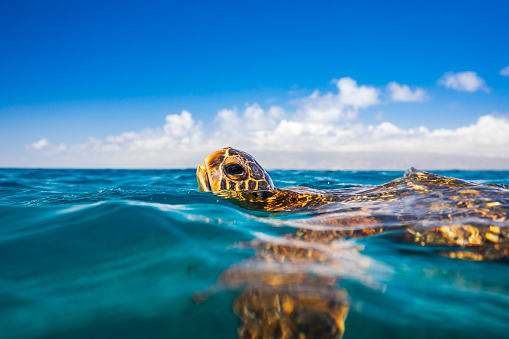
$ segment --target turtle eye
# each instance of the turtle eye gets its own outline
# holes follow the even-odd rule
[[[241,165],[237,164],[231,164],[226,166],[225,165],[224,169],[227,175],[235,176],[239,176],[243,174],[244,173],[244,169]]]

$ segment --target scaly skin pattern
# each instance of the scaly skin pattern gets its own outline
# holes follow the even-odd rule
[[[212,154],[204,160],[205,166],[201,165],[198,167],[197,174],[198,182],[200,190],[208,191],[229,190],[268,190],[275,189],[271,179],[264,169],[260,166],[252,156],[244,152],[227,147]],[[232,165],[238,165],[245,171],[240,174],[232,174],[225,170]]]
[[[372,236],[377,234],[401,241],[417,243],[423,246],[440,246],[439,254],[452,258],[472,260],[506,260],[509,256],[509,191],[506,186],[482,185],[411,169],[403,177],[383,185],[346,190],[321,191],[302,187],[281,189],[275,188],[269,176],[251,155],[231,148],[225,148],[214,153],[205,159],[205,166],[199,165],[197,173],[199,189],[211,192],[245,208],[276,213],[290,211],[308,213],[306,218],[285,221],[285,225],[297,227],[298,232],[283,235],[276,241],[253,240],[248,246],[255,249],[256,254],[252,259],[231,268],[220,276],[220,283],[233,288],[244,286],[243,290],[234,303],[234,310],[240,319],[239,338],[340,338],[344,331],[344,321],[348,312],[347,293],[339,287],[340,277],[332,274],[311,275],[301,267],[319,264],[340,268],[345,264],[341,258],[355,258],[357,266],[369,265],[357,249],[337,248],[338,239]],[[242,170],[238,167],[228,168],[230,164],[240,165]]]

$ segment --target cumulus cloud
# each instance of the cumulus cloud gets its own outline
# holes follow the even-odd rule
[[[503,76],[509,76],[509,66],[508,66],[504,67],[504,68],[500,70],[499,74]]]
[[[336,85],[338,92],[337,94],[330,92],[320,95],[319,91],[315,90],[311,95],[303,99],[295,100],[292,102],[299,107],[298,112],[300,116],[309,121],[318,122],[334,122],[340,120],[352,120],[357,117],[359,109],[365,108],[376,105],[380,103],[380,90],[372,86],[368,86],[364,85],[358,86],[356,81],[349,77],[345,77],[338,80],[333,79],[332,83]]]
[[[393,123],[383,120],[378,124],[364,124],[357,117],[361,109],[381,104],[380,95],[381,89],[372,86],[358,85],[352,78],[342,78],[334,82],[338,92],[321,94],[316,91],[309,96],[294,102],[296,109],[290,112],[279,106],[264,108],[256,103],[247,105],[242,109],[221,109],[212,122],[205,125],[193,118],[191,113],[185,110],[178,114],[169,114],[160,128],[131,131],[101,139],[91,138],[82,144],[53,146],[44,138],[33,144],[31,148],[51,150],[54,157],[73,167],[158,168],[196,167],[199,162],[211,152],[226,146],[231,146],[253,153],[267,168],[322,168],[345,169],[404,169],[409,166],[428,168],[492,168],[501,165],[509,167],[509,121],[507,116],[491,114],[482,116],[473,124],[453,129],[429,129],[423,126],[416,128],[404,129]],[[422,99],[427,94],[394,82],[387,86],[388,91],[401,101]],[[379,113],[379,118],[383,119],[383,113]],[[427,161],[422,165],[423,158]]]
[[[85,142],[81,144],[68,145],[62,144],[55,146],[48,143],[45,154],[54,156],[57,152],[68,160],[67,166],[78,167],[90,167],[89,162],[97,163],[91,167],[145,168],[162,166],[169,159],[173,159],[178,163],[187,155],[198,150],[202,140],[202,123],[194,120],[190,112],[184,110],[179,114],[170,114],[165,117],[166,122],[162,127],[155,129],[145,129],[138,132],[132,131],[99,139],[91,137]]]
[[[425,90],[421,88],[416,88],[413,92],[408,85],[401,85],[396,82],[390,82],[387,86],[387,90],[389,93],[390,99],[395,102],[422,102],[428,100],[427,94]]]
[[[36,142],[31,144],[31,147],[35,149],[41,149],[48,146],[49,144],[48,140],[46,138],[42,138]]]
[[[336,85],[339,91],[338,96],[339,101],[344,104],[352,106],[354,108],[366,108],[370,106],[378,104],[379,102],[378,95],[379,97],[379,90],[371,86],[362,85],[358,86],[356,81],[349,77],[339,79],[336,83]]]
[[[459,91],[474,92],[479,90],[483,90],[489,93],[489,89],[486,85],[484,80],[478,76],[476,72],[470,71],[463,72],[457,72],[459,73],[449,72],[445,73],[437,82],[437,83],[446,87],[452,89]]]

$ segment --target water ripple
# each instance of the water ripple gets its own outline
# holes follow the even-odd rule
[[[448,247],[424,247],[419,244],[401,240],[405,230],[412,227],[418,232],[423,229],[447,227],[450,223],[432,216],[421,222],[414,219],[429,214],[430,208],[440,198],[437,192],[415,196],[393,202],[353,202],[348,205],[298,212],[275,213],[246,210],[210,193],[196,192],[195,170],[71,170],[1,169],[0,177],[0,332],[8,338],[129,337],[134,338],[195,337],[220,338],[235,337],[238,321],[232,310],[233,301],[245,285],[280,276],[294,277],[303,274],[311,287],[316,279],[330,278],[335,289],[347,291],[350,308],[344,339],[379,336],[387,338],[421,333],[423,337],[504,337],[509,329],[509,273],[506,262],[476,262],[450,259],[439,254]],[[271,171],[276,186],[302,186],[342,193],[346,196],[371,193],[375,186],[402,176],[404,172],[344,171]],[[375,215],[382,221],[388,232],[359,239],[353,236],[332,239],[327,242],[295,237],[297,231],[355,232],[362,229],[362,224],[338,225],[343,220],[361,219]],[[509,220],[484,218],[464,212],[487,205],[480,199],[468,207],[451,209],[451,218],[461,219],[461,223],[509,228]],[[473,180],[477,183],[509,184],[509,171],[481,172],[446,171],[441,174]],[[279,262],[275,259],[281,250],[293,250],[318,257],[323,261]],[[196,295],[208,291],[208,300],[195,305]],[[501,196],[500,202],[505,204],[508,196]],[[223,279],[229,273],[231,280]]]

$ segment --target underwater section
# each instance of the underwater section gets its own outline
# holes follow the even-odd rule
[[[269,171],[276,187],[305,187],[339,197],[334,203],[301,211],[278,211],[254,210],[210,192],[198,192],[195,170],[74,170],[0,169],[0,331],[5,338],[178,338],[235,338],[246,329],[253,314],[272,324],[292,314],[296,323],[319,336],[327,325],[344,338],[477,338],[481,336],[505,338],[509,329],[509,278],[507,251],[509,228],[509,171],[438,171],[433,174],[465,180],[446,186],[432,182],[417,171]],[[312,308],[327,311],[328,318],[319,318],[307,312]],[[326,306],[313,303],[313,299],[330,301]],[[306,303],[306,313],[299,310],[299,302]]]

